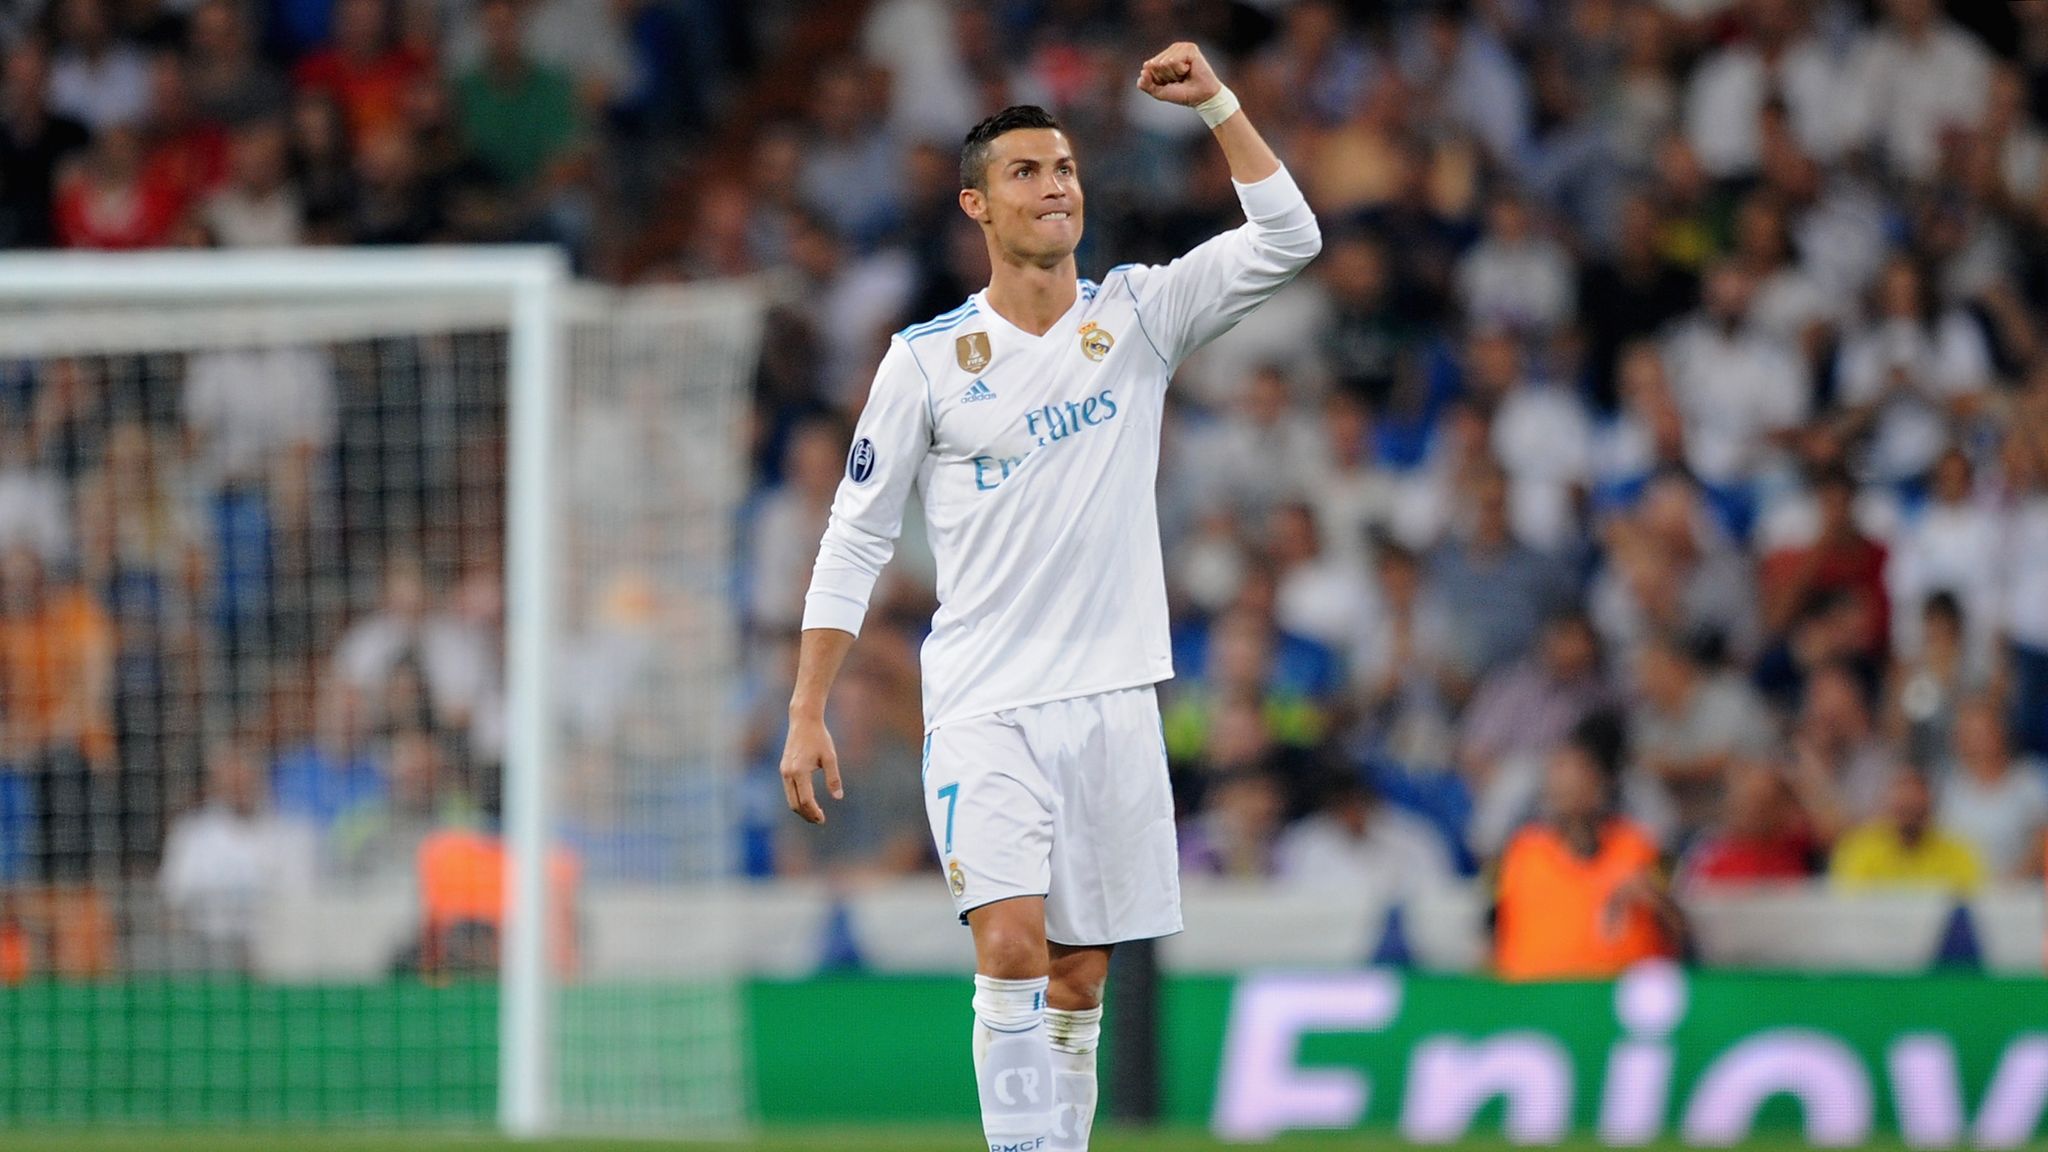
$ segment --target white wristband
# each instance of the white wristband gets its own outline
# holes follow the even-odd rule
[[[1230,88],[1224,86],[1213,96],[1194,106],[1194,110],[1200,115],[1206,125],[1212,130],[1240,111],[1240,102]]]

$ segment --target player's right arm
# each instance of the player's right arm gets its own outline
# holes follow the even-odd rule
[[[797,675],[789,712],[790,726],[780,767],[789,808],[813,824],[826,820],[812,778],[821,770],[831,796],[844,797],[835,749],[823,717],[830,689],[861,626],[876,579],[893,552],[908,494],[933,441],[929,389],[906,340],[896,337],[882,361],[854,434],[847,463],[821,543],[805,605]]]

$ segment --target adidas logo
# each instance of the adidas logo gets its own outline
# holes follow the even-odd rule
[[[979,401],[996,399],[996,393],[985,384],[984,380],[976,379],[962,396],[962,403],[971,403]]]

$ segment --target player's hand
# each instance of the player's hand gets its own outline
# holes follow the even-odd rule
[[[1222,89],[1222,83],[1197,46],[1190,42],[1176,42],[1141,65],[1137,87],[1159,101],[1193,107],[1215,95]]]
[[[792,718],[780,765],[780,771],[789,808],[811,824],[823,824],[827,817],[814,790],[813,775],[822,770],[826,788],[835,799],[843,799],[844,794],[835,746],[822,718]]]

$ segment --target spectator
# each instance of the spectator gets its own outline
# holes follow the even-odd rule
[[[331,448],[337,433],[338,401],[332,365],[323,353],[309,348],[284,346],[218,350],[194,354],[186,364],[182,403],[186,431],[193,443],[197,481],[207,489],[230,485],[267,483],[282,458],[315,456]]]
[[[1343,556],[1327,552],[1313,510],[1306,503],[1291,502],[1278,505],[1266,518],[1265,550],[1275,564],[1277,621],[1282,629],[1307,638],[1339,652],[1350,650],[1366,632],[1377,609],[1360,570]]]
[[[1398,900],[1426,897],[1455,880],[1455,869],[1441,836],[1425,820],[1386,803],[1354,771],[1338,771],[1323,785],[1316,811],[1281,832],[1274,850],[1276,877],[1284,883],[1306,887],[1374,888]]]
[[[2004,520],[2001,566],[2002,609],[2013,676],[2011,727],[2019,748],[2031,755],[2048,757],[2048,434],[2040,430],[2048,416],[2048,371],[2036,371],[2030,397],[2021,403],[2004,452],[2012,491]]]
[[[1362,403],[1374,414],[1384,413],[1392,403],[1404,360],[1420,336],[1397,292],[1390,257],[1383,245],[1364,233],[1352,231],[1332,236],[1314,267],[1327,287],[1333,311],[1321,333],[1325,357],[1336,388]]]
[[[312,871],[311,842],[295,833],[271,811],[256,757],[245,747],[224,743],[208,756],[206,803],[174,819],[167,834],[159,883],[167,908],[198,949],[195,967],[240,970],[252,968],[266,900],[309,885]]]
[[[1840,396],[1852,428],[1867,429],[1866,470],[1873,480],[1895,483],[1918,477],[1933,465],[1947,442],[1951,423],[1975,411],[1992,372],[1990,351],[1976,318],[1961,309],[1940,309],[1932,287],[1910,261],[1896,258],[1886,266],[1879,283],[1873,323],[1850,335],[1843,347],[1838,373]]]
[[[800,423],[788,438],[783,467],[784,484],[762,496],[752,520],[749,624],[757,630],[771,631],[793,628],[800,623],[803,597],[809,583],[811,565],[843,472],[842,460],[851,435],[842,423],[820,417]]]
[[[1755,285],[1748,319],[1760,332],[1796,353],[1801,367],[1809,379],[1831,350],[1836,328],[1848,309],[1845,301],[1829,299],[1819,282],[1795,258],[1784,205],[1775,195],[1767,191],[1750,194],[1742,203],[1735,222],[1735,256]]]
[[[1798,760],[1794,779],[1804,805],[1814,818],[1816,835],[1831,844],[1846,830],[1876,816],[1885,800],[1887,781],[1896,771],[1895,757],[1874,729],[1863,689],[1851,667],[1839,663],[1818,668],[1808,679],[1790,740]]]
[[[191,9],[187,34],[187,64],[192,100],[199,115],[215,123],[234,125],[260,118],[281,115],[287,107],[289,91],[283,80],[255,51],[247,21],[238,0],[202,0]]]
[[[325,47],[306,56],[294,68],[294,86],[305,92],[321,93],[333,99],[342,110],[352,139],[360,144],[401,127],[403,94],[425,64],[397,41],[392,0],[334,0],[333,38]]]
[[[329,857],[341,875],[357,880],[392,881],[410,875],[419,848],[434,831],[450,828],[475,828],[481,819],[473,799],[455,775],[439,742],[422,728],[407,727],[393,733],[386,750],[389,791],[384,797],[365,800],[340,814],[327,840]]]
[[[1762,761],[1741,761],[1730,768],[1719,821],[1686,855],[1680,887],[1691,893],[1751,887],[1759,884],[1799,882],[1814,874],[1820,848],[1806,825],[1794,791],[1774,766]]]
[[[334,653],[334,670],[340,686],[373,708],[390,698],[389,688],[397,668],[409,664],[417,668],[423,678],[428,714],[443,731],[462,731],[496,679],[486,621],[464,618],[434,605],[422,568],[416,559],[401,556],[393,559],[385,572],[383,604],[377,612],[357,622],[343,635]],[[381,720],[401,724],[407,717],[372,712]]]
[[[106,0],[62,0],[56,10],[57,47],[48,81],[50,108],[58,115],[81,122],[96,134],[118,125],[135,125],[149,114],[150,84],[146,61],[134,46],[118,39]]]
[[[1856,657],[1881,667],[1890,642],[1890,597],[1885,584],[1888,553],[1884,546],[1863,533],[1855,521],[1854,506],[1858,488],[1845,470],[1826,470],[1814,483],[1819,524],[1810,542],[1776,549],[1762,559],[1759,580],[1765,626],[1772,633],[1783,634],[1801,607],[1818,595],[1841,594],[1854,603],[1859,619],[1855,643]]]
[[[1994,510],[1974,498],[1971,461],[1961,451],[1951,447],[1934,461],[1927,501],[1908,511],[1893,538],[1885,580],[1891,594],[1893,648],[1904,657],[1918,654],[1922,641],[1922,607],[1936,594],[1950,596],[1960,618],[1969,620],[1971,630],[1964,636],[1973,665],[1984,661],[1997,623],[1997,570],[1983,559],[1998,552],[1999,528]]]
[[[1495,969],[1506,980],[1610,978],[1640,960],[1673,953],[1682,926],[1658,871],[1658,851],[1649,833],[1615,812],[1626,748],[1621,721],[1610,713],[1589,716],[1549,758],[1543,791],[1543,818],[1518,832],[1499,861],[1497,883]]]
[[[1214,499],[1246,518],[1261,518],[1280,503],[1302,499],[1321,454],[1317,429],[1307,416],[1293,409],[1289,379],[1278,365],[1257,367],[1242,387],[1240,398],[1216,434],[1209,452]]]
[[[1886,20],[1876,29],[1863,33],[1852,63],[1854,85],[1844,108],[1856,140],[1874,145],[1895,175],[1923,182],[1936,176],[1940,133],[1951,127],[1974,127],[1984,113],[1990,77],[1990,57],[1979,43],[1941,15],[1936,0],[1886,0]]]
[[[1969,894],[1981,885],[1986,868],[1972,845],[1935,823],[1929,784],[1924,775],[1910,768],[1898,768],[1886,786],[1880,815],[1843,837],[1831,856],[1830,879],[1843,891],[1862,891],[1934,888]]]
[[[0,552],[23,546],[48,563],[63,559],[71,552],[71,527],[67,506],[67,490],[62,476],[37,462],[29,422],[9,414],[0,417]]]
[[[1372,456],[1371,423],[1365,404],[1348,393],[1336,392],[1325,398],[1321,409],[1323,477],[1307,493],[1314,511],[1316,534],[1333,559],[1354,570],[1369,565],[1372,539],[1385,536],[1390,529],[1398,497],[1396,481]]]
[[[309,238],[316,242],[340,243],[346,241],[346,217],[355,194],[355,175],[348,136],[340,105],[330,93],[308,88],[293,95],[288,122],[291,178],[301,197]]]
[[[297,246],[303,237],[304,213],[298,191],[290,177],[287,131],[282,123],[275,120],[252,120],[235,129],[232,139],[228,183],[206,199],[201,216],[218,243],[225,248],[272,248]]]
[[[1988,692],[1992,686],[1993,665],[1986,650],[1972,652],[1965,638],[1967,631],[1963,612],[1955,596],[1945,591],[1928,596],[1920,613],[1917,652],[1901,658],[1892,669],[1889,694],[1888,735],[1914,765],[1926,769],[1936,766],[1949,751],[1958,704],[1965,698]]]
[[[844,59],[826,63],[817,74],[810,107],[810,135],[801,152],[800,186],[805,204],[828,219],[832,230],[846,239],[856,252],[866,252],[891,229],[903,204],[901,151],[895,137],[876,121],[869,96],[874,89],[872,69],[857,60]]]
[[[1469,682],[1457,671],[1453,646],[1453,627],[1448,611],[1429,593],[1418,556],[1390,542],[1378,548],[1377,577],[1381,606],[1374,628],[1352,656],[1352,672],[1373,746],[1399,763],[1430,768],[1453,763],[1452,705],[1469,691]]]
[[[1546,621],[1534,655],[1500,668],[1483,680],[1463,714],[1458,753],[1458,765],[1475,793],[1485,793],[1503,771],[1523,762],[1533,765],[1568,736],[1584,717],[1613,703],[1612,692],[1604,677],[1598,641],[1585,617],[1563,614]]]
[[[636,79],[632,75],[635,63],[619,14],[635,7],[598,0],[529,0],[517,16],[518,53],[549,71],[569,78],[579,107],[598,110],[616,98]],[[485,66],[492,52],[493,15],[488,4],[474,3],[459,11],[449,32],[445,58],[450,71],[460,74]],[[694,17],[705,25],[716,19],[700,10]]]
[[[1503,331],[1483,331],[1470,339],[1465,376],[1468,393],[1476,405],[1491,416],[1491,446],[1494,457],[1512,478],[1511,507],[1517,537],[1535,547],[1554,554],[1566,550],[1578,532],[1577,502],[1589,476],[1591,428],[1581,399],[1555,382],[1527,375],[1517,343]]]
[[[1275,875],[1275,838],[1280,829],[1285,808],[1285,792],[1278,779],[1266,768],[1253,765],[1216,776],[1206,787],[1204,811],[1183,825],[1179,838],[1181,871],[1186,875],[1242,879],[1264,879]]]
[[[1748,560],[1733,544],[1700,499],[1695,485],[1680,473],[1667,473],[1651,481],[1633,516],[1616,519],[1609,532],[1609,565],[1591,588],[1588,600],[1608,642],[1629,660],[1653,631],[1709,639],[1735,659],[1747,662],[1759,647],[1755,600]]]
[[[177,187],[161,171],[148,168],[141,136],[136,127],[122,122],[102,125],[78,166],[60,180],[53,209],[58,245],[69,248],[126,250],[166,246],[180,223],[185,205]]]
[[[169,187],[178,198],[180,214],[197,205],[227,180],[229,160],[229,138],[222,125],[206,117],[195,107],[184,62],[174,53],[160,52],[151,58],[148,72],[151,88],[151,112],[144,126],[147,145],[147,166],[151,180]]]
[[[369,707],[354,693],[331,686],[315,696],[315,720],[304,742],[293,741],[282,747],[269,772],[269,790],[280,818],[306,825],[324,837],[345,812],[374,808],[388,801],[389,782],[367,746]]]
[[[2015,758],[2010,751],[1999,706],[1991,698],[1975,697],[1958,706],[1951,759],[1937,786],[1936,822],[1969,844],[1983,863],[1986,876],[1994,881],[2037,877],[2042,871],[2043,830],[2048,828],[2048,766]]]
[[[1488,207],[1486,234],[1463,258],[1457,271],[1458,293],[1468,319],[1476,325],[1502,327],[1521,334],[1543,336],[1570,322],[1575,314],[1574,277],[1566,251],[1553,239],[1539,232],[1528,203],[1515,194],[1497,195]]]
[[[1810,405],[1808,391],[1791,350],[1761,331],[1750,318],[1755,288],[1749,272],[1739,264],[1724,261],[1708,272],[1702,308],[1674,332],[1665,348],[1672,385],[1686,418],[1687,461],[1694,474],[1707,484],[1724,485],[1747,481],[1777,458],[1776,441],[1807,418]]]
[[[1567,603],[1572,594],[1568,577],[1548,558],[1519,542],[1510,527],[1506,478],[1496,469],[1482,471],[1475,481],[1473,516],[1470,531],[1438,548],[1429,565],[1429,589],[1441,599],[1454,624],[1459,665],[1475,678],[1522,657],[1534,640],[1542,622]]]
[[[1323,736],[1323,715],[1312,695],[1312,685],[1288,673],[1283,647],[1299,638],[1276,632],[1269,621],[1248,608],[1238,606],[1211,623],[1197,656],[1197,675],[1171,691],[1162,715],[1166,744],[1173,757],[1183,759],[1207,756],[1221,708],[1236,700],[1252,700],[1260,718],[1260,731],[1282,744],[1298,747],[1314,746]]]
[[[72,157],[86,149],[90,140],[87,128],[77,120],[54,109],[48,101],[49,63],[46,48],[33,37],[23,37],[5,47],[4,73],[0,73],[0,189],[0,247],[17,248],[49,247],[57,241],[54,203],[61,170]]]
[[[1662,634],[1644,647],[1636,669],[1637,708],[1631,733],[1641,773],[1656,784],[1674,812],[1676,841],[1681,847],[1706,828],[1722,809],[1730,763],[1739,758],[1764,756],[1774,747],[1774,719],[1760,697],[1738,677],[1710,669],[1678,638]]]
[[[1811,31],[1804,10],[1790,0],[1746,0],[1740,5],[1746,37],[1707,55],[1691,77],[1687,99],[1687,129],[1705,167],[1718,179],[1752,176],[1762,164],[1758,125],[1770,101],[1783,100],[1795,135],[1805,151],[1827,160],[1841,150],[1845,79],[1827,49]]]
[[[478,66],[455,81],[455,98],[462,132],[477,159],[503,189],[524,199],[551,200],[571,179],[575,149],[579,142],[578,107],[569,75],[528,57],[523,38],[522,12],[517,0],[482,0],[479,9],[484,51]]]
[[[1697,278],[1662,254],[1657,246],[1658,208],[1648,196],[1639,192],[1622,198],[1612,256],[1583,266],[1576,292],[1589,341],[1587,353],[1592,399],[1599,410],[1612,411],[1621,400],[1623,357],[1631,346],[1655,336],[1664,325],[1689,311],[1698,294]]]

